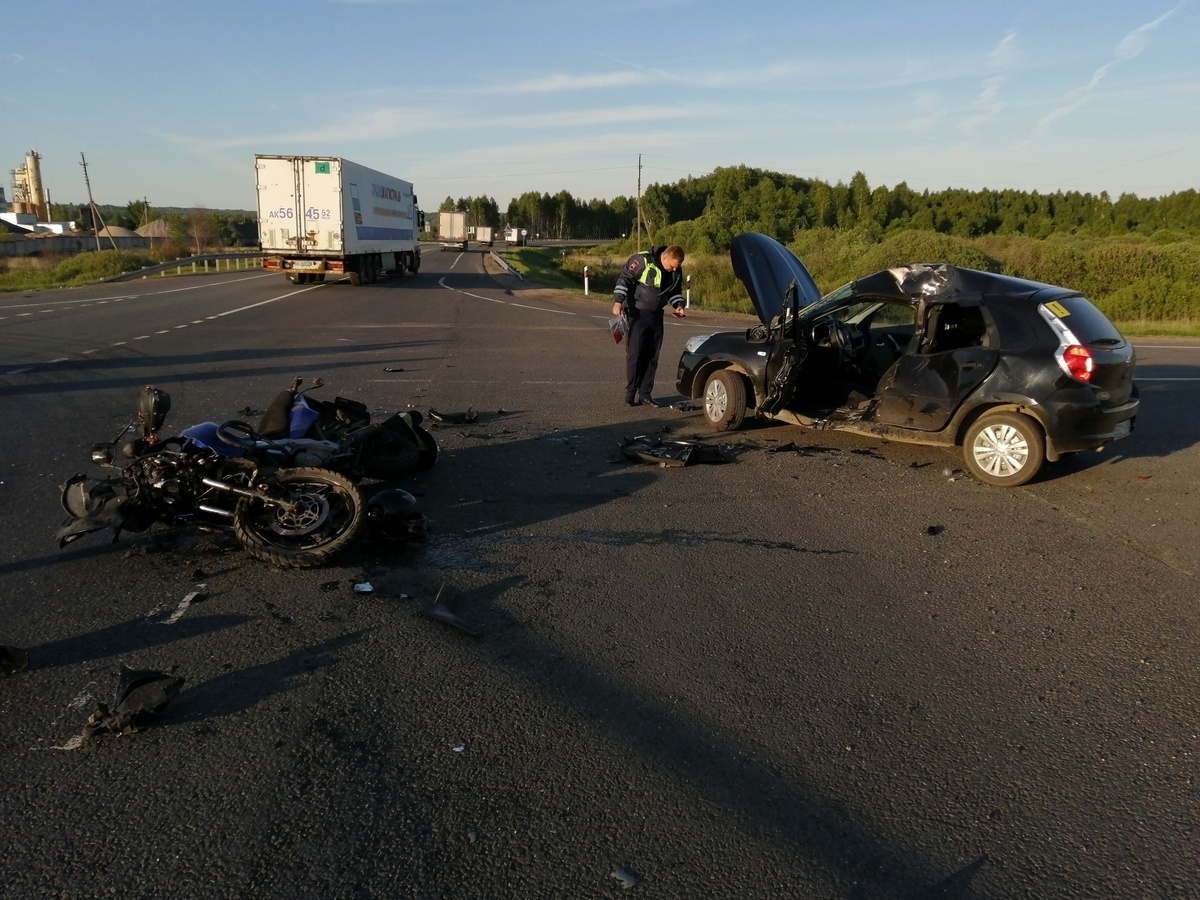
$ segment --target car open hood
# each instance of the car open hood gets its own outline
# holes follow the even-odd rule
[[[821,294],[809,272],[793,253],[777,241],[760,233],[749,232],[735,236],[731,242],[731,258],[734,272],[746,287],[750,298],[762,322],[768,325],[782,312],[789,284],[795,282],[799,295],[799,307],[803,308],[820,299]]]

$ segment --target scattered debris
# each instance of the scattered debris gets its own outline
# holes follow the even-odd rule
[[[238,410],[239,415],[247,418],[261,415],[261,412],[249,406],[245,406],[240,410]]]
[[[382,371],[392,373],[398,373],[403,372],[406,370],[402,367],[384,367]]]
[[[623,889],[629,889],[639,884],[642,879],[637,873],[632,870],[622,867],[618,867],[610,874],[620,882]]]
[[[447,424],[467,424],[475,422],[478,418],[478,414],[472,406],[469,405],[465,413],[441,413],[430,407],[429,415],[429,419],[436,424],[442,425]]]
[[[26,651],[16,647],[5,645],[0,645],[0,672],[5,676],[16,674],[28,666],[28,655]]]
[[[364,582],[360,583],[356,583],[353,587],[353,591],[356,593],[370,593],[374,591],[374,588],[372,584],[368,582]]]
[[[421,611],[423,614],[456,628],[473,637],[477,637],[479,633],[466,624],[462,619],[449,608],[448,604],[442,602],[441,598],[445,585],[444,581],[439,588],[432,604]]]
[[[793,440],[788,442],[774,447],[766,447],[766,453],[771,454],[787,451],[796,451],[799,449]]]
[[[670,405],[670,409],[678,411],[694,411],[700,408],[698,404],[688,401],[681,401]]]
[[[681,467],[698,463],[716,464],[730,462],[722,447],[709,445],[694,441],[663,441],[656,437],[640,435],[632,437],[627,437],[621,447],[621,452],[627,459],[655,464],[662,466]]]
[[[926,529],[926,534],[933,536],[940,535],[945,529],[945,525],[929,525]]]
[[[111,712],[105,704],[99,703],[96,711],[90,715],[84,727],[84,736],[88,737],[105,732],[123,735],[136,732],[139,721],[159,714],[169,701],[178,694],[184,682],[182,677],[154,670],[132,670],[122,664],[118,681],[114,706]]]

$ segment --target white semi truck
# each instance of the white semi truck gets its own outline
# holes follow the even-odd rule
[[[353,285],[375,282],[385,271],[417,273],[420,266],[419,234],[424,222],[412,184],[339,157],[256,155],[257,208],[263,270],[284,273],[293,283],[302,284],[347,276]]]
[[[466,251],[468,247],[467,216],[466,212],[442,211],[439,215],[439,223],[438,238],[443,250],[453,248]]]

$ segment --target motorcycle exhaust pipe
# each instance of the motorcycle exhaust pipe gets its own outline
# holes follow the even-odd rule
[[[201,480],[205,486],[251,499],[262,499],[262,494],[254,491],[236,487],[216,479],[206,477]]]
[[[199,510],[206,513],[218,515],[228,518],[233,518],[233,510],[224,509],[206,505],[200,505]]]

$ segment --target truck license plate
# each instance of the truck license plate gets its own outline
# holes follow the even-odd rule
[[[1114,431],[1114,435],[1113,439],[1116,440],[1127,437],[1130,435],[1132,428],[1132,420],[1126,420],[1116,424]]]
[[[320,262],[316,260],[295,260],[292,265],[292,269],[316,269],[320,268]]]

